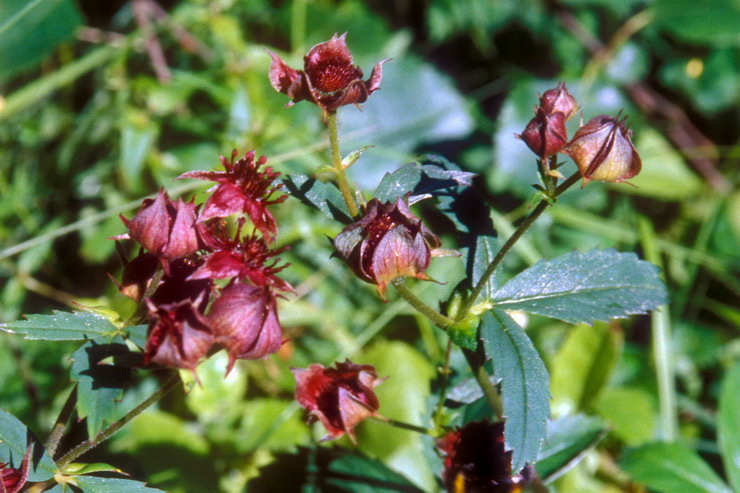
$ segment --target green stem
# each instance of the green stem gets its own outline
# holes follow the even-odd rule
[[[75,408],[77,397],[77,387],[76,383],[63,406],[58,416],[47,440],[45,444],[45,447],[49,456],[53,458],[57,450],[59,443],[62,438],[67,425],[67,423]]]
[[[463,306],[458,317],[459,320],[465,317],[481,293],[488,281],[509,251],[547,208],[551,203],[548,199],[543,199],[518,227],[512,235],[501,248],[488,266],[470,295]],[[550,198],[555,199],[581,178],[580,173],[575,173],[558,186]]]
[[[423,427],[388,418],[384,417],[376,416],[372,418],[379,422],[385,423],[392,426],[402,429],[413,431],[418,433],[433,436],[437,436],[433,431]]]
[[[445,329],[454,324],[455,321],[439,312],[428,305],[414,294],[405,283],[405,278],[398,278],[391,282],[403,298],[415,309],[424,315],[440,328]]]
[[[170,391],[181,381],[178,373],[173,373],[154,393],[130,411],[120,419],[110,425],[105,429],[100,432],[93,438],[81,443],[61,457],[57,462],[58,469],[61,470],[67,465],[82,455],[109,438],[149,407],[155,403]]]
[[[358,209],[352,194],[350,186],[346,176],[345,170],[342,164],[339,145],[337,119],[336,112],[328,112],[328,122],[331,154],[332,164],[334,168],[337,180],[337,184],[350,213],[353,218],[358,215]]]
[[[440,396],[436,408],[434,418],[434,422],[437,432],[441,431],[444,407],[444,403],[446,399],[447,388],[449,380],[449,376],[450,372],[449,365],[451,353],[453,346],[452,340],[449,337],[444,357],[444,361],[442,371],[442,379],[440,389]]]
[[[497,388],[491,381],[489,376],[483,365],[479,363],[476,353],[470,350],[463,349],[464,354],[469,365],[473,372],[475,378],[488,402],[491,406],[500,421],[504,416],[502,400]]]

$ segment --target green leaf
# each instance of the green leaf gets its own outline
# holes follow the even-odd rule
[[[162,493],[163,490],[148,487],[145,483],[127,479],[111,478],[106,478],[90,476],[76,476],[74,479],[80,489],[85,493]]]
[[[384,202],[392,202],[407,195],[418,196],[427,194],[436,195],[453,190],[459,186],[471,186],[474,173],[461,171],[458,166],[435,156],[423,156],[419,162],[406,164],[392,173],[385,173],[373,196]],[[420,164],[425,161],[429,161],[433,164]]]
[[[598,400],[594,404],[595,411],[606,421],[610,428],[610,434],[618,438],[630,446],[637,446],[652,440],[655,436],[656,414],[654,400],[648,391],[639,388],[619,387],[617,388],[606,388]]]
[[[0,80],[5,80],[24,69],[35,66],[52,50],[60,43],[73,36],[75,30],[81,23],[81,17],[74,2],[70,0],[3,0],[0,4],[0,37],[0,52],[7,55],[0,58]]]
[[[560,418],[554,421],[548,422],[547,429],[547,437],[536,463],[536,470],[539,477],[545,482],[553,481],[575,466],[585,455],[587,451],[594,447],[606,434],[606,430],[602,422],[595,418],[579,414]]]
[[[494,374],[501,382],[503,398],[504,413],[507,417],[505,433],[507,447],[513,450],[513,470],[518,471],[527,463],[533,463],[536,459],[546,432],[546,421],[549,415],[549,377],[543,361],[522,328],[507,314],[503,310],[495,309],[484,314],[480,330],[480,334],[485,350],[486,356],[493,359]]]
[[[25,339],[38,340],[88,340],[100,337],[107,337],[111,338],[118,333],[117,328],[106,318],[100,315],[88,312],[68,312],[54,311],[52,315],[45,315],[39,314],[25,315],[26,320],[22,320],[0,324],[0,329],[9,332],[24,335]]]
[[[324,183],[320,181],[303,174],[292,174],[286,176],[283,181],[288,191],[292,196],[297,198],[307,205],[318,209],[327,216],[348,225],[351,221],[351,216],[348,210],[340,192],[335,186],[329,183]]]
[[[475,236],[475,243],[473,247],[468,250],[468,254],[467,263],[469,275],[473,286],[477,285],[488,266],[493,260],[501,245],[497,237],[486,235]],[[491,299],[497,287],[497,269],[484,285],[481,295],[485,299]]]
[[[158,127],[150,121],[146,113],[138,111],[129,111],[122,120],[122,127],[120,133],[120,162],[118,168],[124,183],[127,189],[136,192],[142,192],[142,173],[146,159],[158,135]]]
[[[717,420],[718,430],[718,439],[722,455],[723,463],[730,482],[736,491],[740,491],[740,362],[736,362],[725,376],[719,401],[719,411]]]
[[[119,469],[106,463],[94,463],[90,464],[80,463],[71,463],[64,467],[62,473],[67,476],[84,475],[99,472],[109,472],[124,473]]]
[[[644,484],[651,489],[663,493],[732,493],[731,489],[725,485],[712,469],[693,451],[677,443],[651,443],[636,449],[629,450],[621,462],[621,467],[637,481]]]
[[[122,408],[121,400],[123,396],[124,389],[132,383],[134,374],[133,370],[129,367],[119,366],[108,364],[101,364],[102,360],[112,357],[115,360],[122,357],[130,358],[133,354],[119,335],[110,344],[101,339],[87,342],[71,355],[73,362],[70,372],[70,378],[78,383],[77,411],[79,418],[87,418],[87,429],[89,437],[93,437],[107,425],[122,417],[126,410]]]
[[[740,10],[735,0],[656,0],[654,18],[657,25],[668,31],[678,39],[692,43],[706,43],[714,46],[723,45],[729,46],[736,45],[740,40],[740,35],[737,28],[740,23]]]
[[[605,323],[596,323],[592,326],[581,324],[572,330],[554,358],[551,368],[552,378],[553,407],[557,414],[568,414],[578,411],[587,411],[608,382],[620,357],[622,345],[622,335]]]
[[[494,293],[493,302],[500,308],[525,311],[558,319],[571,323],[586,323],[644,313],[666,303],[666,290],[656,267],[648,262],[639,260],[634,253],[620,253],[613,249],[570,252],[553,259],[540,262],[522,272]]]
[[[0,409],[0,462],[9,464],[18,469],[28,448],[30,433],[26,426],[13,415]],[[42,444],[31,437],[35,443],[34,450],[31,457],[31,463],[29,467],[28,482],[39,482],[51,479],[57,471],[56,466],[52,459],[46,452]]]

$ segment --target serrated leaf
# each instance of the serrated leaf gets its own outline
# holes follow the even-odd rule
[[[557,420],[548,422],[547,427],[547,436],[537,460],[536,469],[538,476],[546,483],[555,480],[573,467],[584,457],[586,452],[591,449],[605,436],[607,431],[602,422],[598,419],[579,414],[577,415],[563,417]]]
[[[740,363],[736,362],[725,376],[719,401],[719,411],[717,420],[718,430],[718,439],[727,476],[735,490],[740,491]]]
[[[507,314],[503,310],[495,309],[488,312],[483,316],[480,328],[480,333],[486,356],[492,358],[495,377],[501,381],[504,413],[507,418],[505,428],[505,435],[507,447],[513,450],[512,467],[516,473],[527,463],[533,463],[538,456],[542,441],[546,434],[546,421],[549,416],[549,376],[542,360],[531,341],[520,326]]]
[[[459,186],[471,186],[474,175],[476,174],[462,171],[454,164],[435,156],[426,156],[419,162],[406,164],[392,173],[385,173],[373,196],[384,202],[392,202],[409,194],[415,196],[428,194],[435,195],[446,192],[447,193]],[[420,164],[426,160],[434,164]]]
[[[33,314],[25,316],[26,320],[22,320],[0,324],[0,330],[23,335],[30,340],[66,340],[70,341],[79,340],[89,340],[101,337],[114,337],[118,332],[117,328],[107,319],[100,315],[88,312],[66,312],[56,311],[51,315]]]
[[[329,183],[324,183],[320,181],[303,174],[292,174],[286,176],[283,181],[290,195],[300,200],[305,204],[311,207],[318,209],[327,216],[348,225],[351,221],[351,216],[348,210],[340,192],[335,186]]]
[[[125,412],[121,405],[124,389],[132,383],[134,371],[129,367],[106,364],[100,364],[102,360],[109,358],[129,358],[132,354],[121,337],[117,336],[110,344],[101,339],[87,342],[71,355],[73,362],[70,372],[70,378],[78,383],[77,411],[79,418],[87,418],[87,426],[88,436],[92,438],[107,425],[120,418]]]
[[[651,443],[627,452],[619,465],[637,481],[644,484],[653,490],[663,493],[732,493],[731,489],[725,485],[713,470],[693,451],[678,443]]]
[[[472,282],[472,286],[476,286],[481,279],[483,274],[494,258],[500,247],[500,243],[496,237],[487,235],[475,236],[475,242],[473,246],[468,249],[467,264],[468,275]],[[496,278],[496,271],[485,284],[481,294],[484,299],[491,299],[497,287]]]
[[[75,481],[83,493],[164,493],[163,490],[148,487],[145,483],[128,479],[112,478],[106,478],[91,476],[76,476]]]
[[[554,259],[541,261],[517,275],[493,294],[493,303],[500,308],[525,311],[558,319],[571,323],[592,323],[598,320],[605,321],[612,318],[622,318],[632,314],[644,313],[666,303],[666,291],[655,266],[638,258],[634,253],[620,253],[613,249],[567,253]]]
[[[26,426],[13,415],[0,409],[0,462],[10,464],[15,468],[19,468],[28,447],[30,433]],[[32,482],[39,482],[51,479],[56,472],[57,468],[51,457],[46,453],[44,446],[32,437],[35,443],[34,449],[31,458],[27,481]]]

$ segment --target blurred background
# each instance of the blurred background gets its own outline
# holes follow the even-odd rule
[[[344,31],[356,62],[368,75],[375,62],[388,57],[381,88],[359,110],[348,106],[338,111],[343,154],[372,145],[350,172],[364,190],[372,190],[384,174],[424,153],[436,153],[477,174],[476,185],[492,208],[496,230],[505,238],[535,202],[536,157],[513,135],[523,130],[541,93],[563,80],[580,103],[583,121],[601,114],[627,114],[644,171],[628,185],[595,183],[565,195],[515,249],[506,266],[508,277],[539,260],[569,251],[611,247],[637,253],[662,266],[671,302],[659,317],[644,316],[592,327],[574,327],[533,316],[523,322],[551,371],[554,417],[580,412],[606,424],[609,433],[581,463],[553,484],[553,492],[642,491],[619,465],[623,451],[668,434],[698,452],[720,476],[725,475],[716,440],[717,401],[724,374],[740,356],[740,201],[739,182],[740,6],[736,0],[400,0],[394,1],[262,0],[4,0],[0,5],[0,322],[76,306],[110,306],[125,317],[133,308],[105,274],[121,275],[112,235],[125,232],[118,214],[130,216],[143,198],[166,186],[172,195],[201,194],[208,184],[172,181],[184,171],[216,168],[219,154],[256,149],[280,173],[310,173],[328,161],[327,139],[318,108],[305,102],[285,110],[286,97],[273,91],[267,78],[270,48],[298,69],[308,48]],[[322,432],[308,427],[293,400],[290,367],[345,358],[376,365],[381,376],[391,376],[378,390],[384,416],[426,425],[435,404],[435,377],[446,343],[442,334],[392,296],[386,305],[334,258],[329,241],[342,226],[291,199],[275,209],[280,226],[279,245],[291,245],[284,274],[297,291],[280,304],[288,344],[269,360],[243,363],[224,381],[225,359],[221,353],[198,368],[203,385],[184,396],[175,392],[86,459],[108,462],[169,492],[294,491],[309,483],[326,491],[369,491],[340,484],[321,474],[332,459],[310,445]],[[72,386],[68,374],[78,343],[33,342],[0,332],[0,404],[43,438]],[[364,465],[398,473],[423,492],[437,489],[441,464],[430,439],[375,423],[360,425],[358,450],[374,461]],[[670,409],[660,411],[650,330],[656,323],[668,328],[677,384]],[[155,387],[158,377],[141,371],[125,389],[113,389],[103,422],[122,414]],[[447,285],[419,284],[414,287],[430,302],[445,299],[463,273],[460,259],[435,259],[430,275],[448,280]],[[453,249],[452,226],[429,206],[422,210],[429,225]],[[68,445],[81,440],[89,424],[77,422]],[[459,356],[452,366],[463,378],[465,361]],[[578,126],[576,118],[568,123],[571,136]]]

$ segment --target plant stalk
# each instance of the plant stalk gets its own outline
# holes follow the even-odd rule
[[[64,404],[58,416],[47,440],[45,444],[45,447],[49,456],[53,458],[57,450],[59,443],[62,438],[67,425],[67,423],[75,408],[77,397],[77,384],[75,384]]]
[[[337,118],[336,112],[328,112],[328,121],[330,144],[332,164],[334,168],[337,180],[337,184],[350,213],[353,218],[358,217],[358,209],[351,190],[341,158],[339,144]]]
[[[372,418],[379,422],[385,423],[392,426],[402,429],[413,431],[418,433],[433,436],[437,436],[433,431],[423,427],[388,418],[379,416],[376,416]]]
[[[479,363],[477,355],[474,351],[463,349],[464,354],[477,382],[481,388],[489,404],[490,404],[498,419],[501,420],[504,416],[502,400],[497,388],[490,380],[490,378],[484,366]]]
[[[149,407],[158,401],[171,390],[181,381],[178,373],[173,373],[154,393],[130,411],[120,419],[110,425],[105,429],[98,433],[94,438],[84,441],[62,456],[57,462],[58,469],[61,470],[67,465],[82,455],[109,438]]]
[[[455,323],[455,321],[439,312],[425,303],[412,292],[405,283],[405,278],[398,278],[391,282],[403,298],[415,309],[431,320],[434,324],[443,329],[446,329]]]

